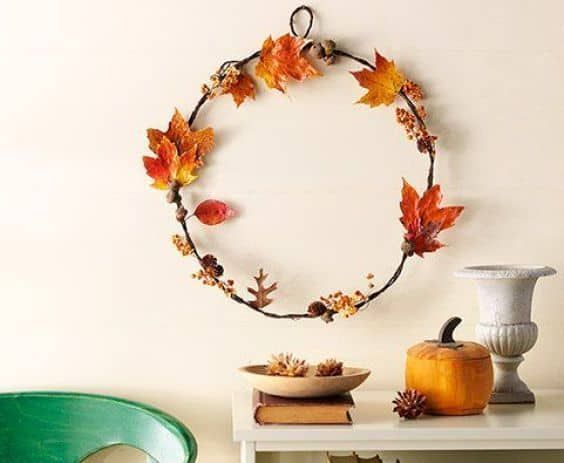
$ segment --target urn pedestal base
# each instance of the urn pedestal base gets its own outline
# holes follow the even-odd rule
[[[534,394],[520,377],[518,373],[518,367],[524,359],[522,354],[530,350],[534,345],[537,339],[538,333],[537,325],[533,322],[508,325],[496,325],[478,324],[476,328],[476,334],[481,343],[487,346],[492,353],[492,360],[495,367],[496,374],[494,388],[489,403],[535,403]]]
[[[492,359],[496,369],[496,380],[492,394],[489,401],[490,404],[504,404],[535,403],[535,397],[533,393],[519,376],[517,369],[519,365],[524,359],[522,355],[510,357],[504,357],[496,354],[492,354]]]

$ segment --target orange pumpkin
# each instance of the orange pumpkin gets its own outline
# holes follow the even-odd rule
[[[457,316],[448,320],[441,329],[438,340],[426,341],[411,347],[407,352],[406,375],[406,387],[416,389],[427,397],[426,413],[440,415],[468,415],[481,413],[488,403],[493,387],[493,369],[490,354],[486,347],[474,342],[456,342],[453,338],[453,332],[455,328],[461,321]]]

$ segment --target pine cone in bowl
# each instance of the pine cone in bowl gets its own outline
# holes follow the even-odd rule
[[[327,359],[317,365],[315,376],[343,376],[343,363],[339,362],[335,359]]]
[[[309,367],[306,362],[295,357],[289,353],[281,353],[277,355],[272,355],[270,360],[266,368],[267,375],[297,377],[302,377],[306,375]]]

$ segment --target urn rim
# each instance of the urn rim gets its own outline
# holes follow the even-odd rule
[[[491,265],[484,265],[468,266],[455,272],[454,275],[459,278],[480,279],[534,279],[545,276],[553,275],[557,273],[555,269],[549,266],[520,264],[495,264]]]

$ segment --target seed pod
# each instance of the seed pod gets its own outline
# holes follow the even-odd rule
[[[167,193],[166,198],[167,202],[170,203],[176,203],[180,198],[178,191],[174,189],[170,189]]]
[[[187,210],[182,206],[180,206],[176,211],[176,217],[177,221],[182,222],[184,221],[187,215]]]

